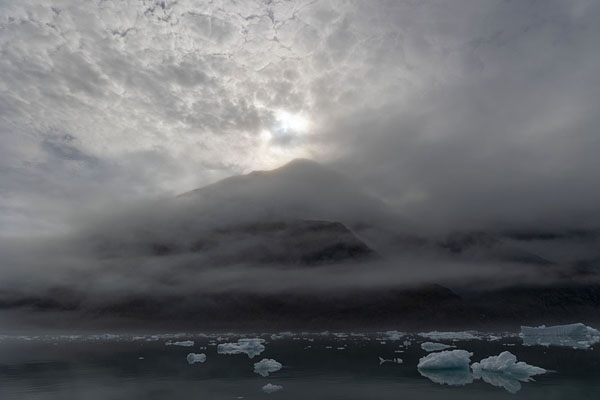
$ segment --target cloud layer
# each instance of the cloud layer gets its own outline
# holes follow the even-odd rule
[[[600,6],[594,1],[418,1],[246,1],[23,1],[2,2],[0,26],[0,138],[0,231],[5,236],[65,230],[73,219],[73,211],[142,198],[179,193],[236,173],[273,167],[300,155],[333,164],[422,226],[433,229],[594,227],[600,225],[598,177],[600,143],[598,110],[600,56],[598,52]],[[282,111],[308,119],[306,132],[292,132],[278,118]]]

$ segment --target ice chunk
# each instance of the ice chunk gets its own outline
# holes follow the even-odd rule
[[[276,392],[282,389],[283,389],[283,387],[279,385],[274,385],[270,383],[268,383],[262,387],[262,390],[266,393],[271,393]]]
[[[449,348],[456,347],[454,346],[448,345],[440,343],[426,342],[425,342],[421,344],[421,348],[426,351],[429,352],[444,350]]]
[[[379,357],[379,363],[380,365],[385,363],[387,362],[401,364],[403,363],[403,360],[400,358],[385,359],[381,357]]]
[[[200,362],[200,363],[204,363],[206,360],[206,355],[203,353],[198,354],[194,353],[189,353],[186,358],[189,364],[192,364]]]
[[[385,336],[386,334],[388,340],[394,341],[399,340],[404,336],[405,336],[405,333],[393,330],[391,331],[389,331],[385,332]]]
[[[545,369],[527,364],[524,362],[517,362],[516,356],[506,350],[497,356],[492,356],[472,364],[474,378],[481,379],[485,382],[497,387],[501,387],[513,394],[517,392],[521,389],[520,381],[525,382],[530,381],[532,376],[547,372]]]
[[[417,335],[430,339],[435,340],[477,340],[481,338],[472,334],[468,332],[445,332],[434,331],[430,332],[422,332]]]
[[[469,369],[470,359],[473,353],[463,350],[452,350],[450,351],[444,351],[435,353],[431,353],[420,359],[417,368],[420,369]]]
[[[254,364],[254,372],[259,374],[264,377],[268,376],[270,373],[278,371],[282,368],[282,364],[273,359],[262,359],[261,361]]]
[[[578,349],[587,349],[600,341],[600,331],[580,323],[554,326],[547,327],[543,325],[538,327],[521,326],[521,332],[524,345],[543,345],[548,346],[552,345],[559,346],[570,347]]]
[[[421,375],[429,379],[435,383],[442,384],[440,385],[446,384],[452,386],[463,386],[469,384],[473,382],[473,376],[471,372],[467,369],[461,369],[434,370],[422,369],[418,370]]]
[[[524,362],[517,362],[516,356],[506,350],[498,355],[489,357],[482,360],[479,363],[475,362],[471,367],[476,374],[482,371],[492,372],[511,375],[519,379],[523,378],[527,379],[531,376],[545,373],[547,371],[542,368],[530,365]]]
[[[243,353],[247,354],[250,359],[261,353],[265,350],[264,339],[256,338],[249,339],[239,339],[237,343],[225,343],[217,345],[217,354],[239,354]]]
[[[195,342],[193,341],[179,341],[175,342],[169,341],[165,343],[165,345],[170,346],[178,346],[189,347],[194,346]]]

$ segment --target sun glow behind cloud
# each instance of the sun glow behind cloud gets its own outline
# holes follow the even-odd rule
[[[295,114],[288,112],[284,110],[279,110],[274,114],[278,124],[276,129],[280,130],[285,133],[294,133],[298,134],[303,133],[307,131],[309,127],[309,121],[306,117],[301,114]]]
[[[265,129],[261,132],[260,137],[261,142],[258,160],[259,168],[272,168],[282,164],[295,158],[310,156],[307,146],[306,136],[310,134],[312,126],[309,118],[304,113],[292,113],[282,109],[274,110],[274,123],[269,129]]]

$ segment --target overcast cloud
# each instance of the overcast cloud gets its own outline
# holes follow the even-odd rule
[[[599,173],[600,169],[600,52],[600,3],[593,1],[211,1],[119,1],[1,0],[0,9],[0,234],[18,235],[65,230],[73,220],[73,211],[180,193],[237,173],[276,167],[296,157],[306,157],[335,166],[404,215],[432,229],[597,227],[600,223]],[[299,116],[304,124],[297,124],[281,115]]]

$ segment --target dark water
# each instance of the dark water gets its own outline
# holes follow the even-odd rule
[[[419,359],[428,353],[421,349],[420,343],[428,340],[412,334],[394,342],[380,334],[342,337],[319,335],[299,335],[272,340],[269,335],[260,336],[266,340],[264,352],[251,359],[245,354],[229,355],[217,354],[216,343],[235,342],[238,336],[213,337],[190,335],[170,340],[195,340],[193,347],[165,346],[166,338],[135,338],[124,336],[115,338],[85,337],[76,338],[54,337],[21,338],[7,337],[0,340],[0,399],[305,399],[483,399],[517,398],[538,399],[600,399],[600,349],[577,350],[563,347],[523,346],[521,338],[514,336],[499,340],[441,341],[475,353],[471,362],[508,350],[517,356],[518,360],[553,371],[535,377],[535,381],[525,382],[499,380],[499,387],[477,379],[460,387],[435,382],[470,382],[470,376],[453,376],[454,372],[442,372],[429,378],[420,374],[416,367]],[[264,358],[272,358],[283,364],[282,369],[263,377],[253,371],[253,364]],[[205,353],[208,359],[204,363],[188,364],[185,357],[190,352]],[[282,386],[282,390],[266,394],[261,388],[268,383]],[[387,362],[380,365],[378,356],[388,359],[399,357],[403,359],[403,364]],[[407,339],[412,341],[407,347],[402,343]],[[510,393],[502,384],[514,392]]]

